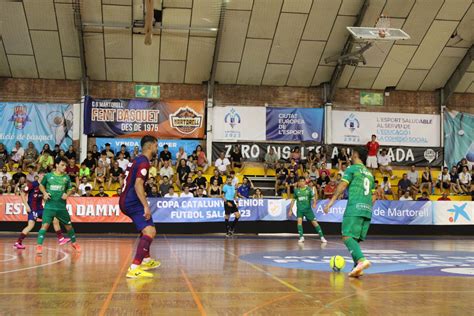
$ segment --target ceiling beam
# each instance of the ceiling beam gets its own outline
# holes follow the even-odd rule
[[[439,106],[446,106],[449,98],[451,97],[458,85],[469,68],[474,58],[474,47],[472,44],[471,46],[446,83],[444,87],[439,90]]]
[[[339,82],[345,67],[345,64],[341,63],[338,63],[332,75],[331,79],[327,88],[327,93],[324,93],[324,103],[332,103],[337,89],[337,86]],[[365,0],[360,10],[356,20],[354,26],[358,27],[361,26],[363,20],[366,12],[369,5],[370,0]],[[349,37],[347,40],[341,53],[341,56],[348,54],[351,52],[354,42],[352,36],[349,35]]]
[[[214,51],[213,56],[213,60],[211,69],[210,78],[208,82],[208,91],[207,95],[208,99],[208,107],[210,102],[213,106],[214,98],[214,89],[216,73],[218,60],[223,32],[224,19],[228,0],[222,0],[221,3],[221,7],[219,20]]]

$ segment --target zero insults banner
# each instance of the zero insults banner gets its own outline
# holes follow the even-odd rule
[[[373,210],[372,224],[419,225],[474,225],[474,202],[468,201],[445,202],[425,201],[376,201]],[[173,223],[218,222],[222,221],[224,214],[223,199],[206,198],[202,199],[194,198],[153,198],[149,200],[154,223]],[[72,222],[105,223],[127,223],[131,220],[119,211],[118,198],[89,198],[73,197],[68,199],[67,208],[72,217]],[[244,221],[273,221],[296,220],[295,213],[296,209],[293,209],[293,216],[287,217],[291,200],[275,199],[239,199],[238,205]],[[19,196],[0,196],[0,221],[26,221],[28,216]],[[318,221],[325,222],[341,222],[347,201],[339,200],[331,208],[329,214],[324,214],[323,210],[328,200],[318,201],[317,207],[313,210]]]
[[[419,167],[424,166],[440,167],[443,165],[444,155],[443,148],[439,147],[428,148],[414,147],[390,147],[384,146],[383,148],[388,150],[388,155],[391,159],[392,163],[390,164],[397,166],[408,166],[415,165]],[[337,164],[337,156],[342,148],[345,148],[350,155],[352,148],[357,148],[362,151],[362,160],[365,161],[367,154],[367,150],[365,146],[335,145],[327,145],[329,158],[332,162]]]
[[[372,133],[376,135],[378,141],[381,145],[392,146],[427,147],[440,147],[440,115],[417,114],[401,113],[343,111],[332,111],[331,125],[332,131],[332,143],[341,144],[366,144],[371,138]]]
[[[203,101],[161,101],[113,99],[96,99],[86,96],[84,100],[84,133],[90,135],[96,136],[111,137],[121,136],[125,137],[130,136],[138,137],[150,134],[157,137],[180,138],[204,138],[204,125],[205,109]]]
[[[266,109],[266,140],[285,141],[312,141],[321,142],[322,138],[324,121],[324,109],[320,108],[290,108],[268,107]]]
[[[255,140],[253,141],[265,140],[265,107],[257,107],[227,106],[225,107],[213,107],[213,138],[216,140],[226,141],[233,140]]]
[[[73,106],[66,104],[34,103],[0,103],[0,122],[2,122],[0,130],[0,142],[4,144],[9,152],[15,147],[15,142],[18,141],[22,142],[23,147],[26,148],[28,142],[32,142],[39,151],[45,143],[49,144],[52,149],[58,143],[64,151],[72,144],[73,130]]]
[[[212,160],[215,161],[219,156],[219,152],[225,152],[226,157],[230,157],[230,153],[234,145],[239,144],[241,148],[242,157],[247,161],[262,162],[264,159],[267,152],[269,152],[270,148],[273,148],[279,159],[284,160],[288,160],[292,149],[297,146],[300,148],[301,155],[301,159],[304,160],[307,158],[308,152],[314,149],[318,152],[320,152],[323,146],[312,143],[303,143],[295,145],[295,144],[269,143],[261,143],[239,142],[238,143],[212,142]]]
[[[96,144],[100,152],[105,148],[105,144],[108,143],[111,145],[111,149],[116,153],[120,151],[122,144],[125,144],[129,153],[131,154],[136,146],[140,147],[140,138],[96,138]],[[168,149],[172,155],[173,162],[176,158],[176,154],[181,146],[187,154],[191,154],[201,142],[198,140],[172,140],[158,139],[158,152],[162,151],[164,145],[168,145]]]

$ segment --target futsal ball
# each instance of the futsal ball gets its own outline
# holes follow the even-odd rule
[[[330,258],[330,266],[333,271],[338,272],[345,268],[345,259],[341,256],[337,255]]]

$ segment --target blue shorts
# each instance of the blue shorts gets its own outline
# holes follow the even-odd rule
[[[34,221],[36,222],[38,218],[41,219],[42,219],[43,214],[43,210],[38,210],[36,211],[32,211],[28,213],[28,221]]]
[[[132,220],[135,225],[137,229],[137,230],[141,232],[144,228],[148,226],[153,226],[154,228],[154,223],[152,219],[146,220],[144,216],[144,210],[142,206],[141,208],[127,209],[127,212],[123,209],[121,209],[122,212]]]

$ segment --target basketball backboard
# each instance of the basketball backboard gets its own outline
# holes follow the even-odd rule
[[[381,35],[381,29],[376,27],[358,27],[348,26],[347,29],[355,39],[364,40],[385,40],[389,41],[410,39],[410,37],[407,33],[400,29],[394,28],[388,28],[384,29],[383,37]]]

